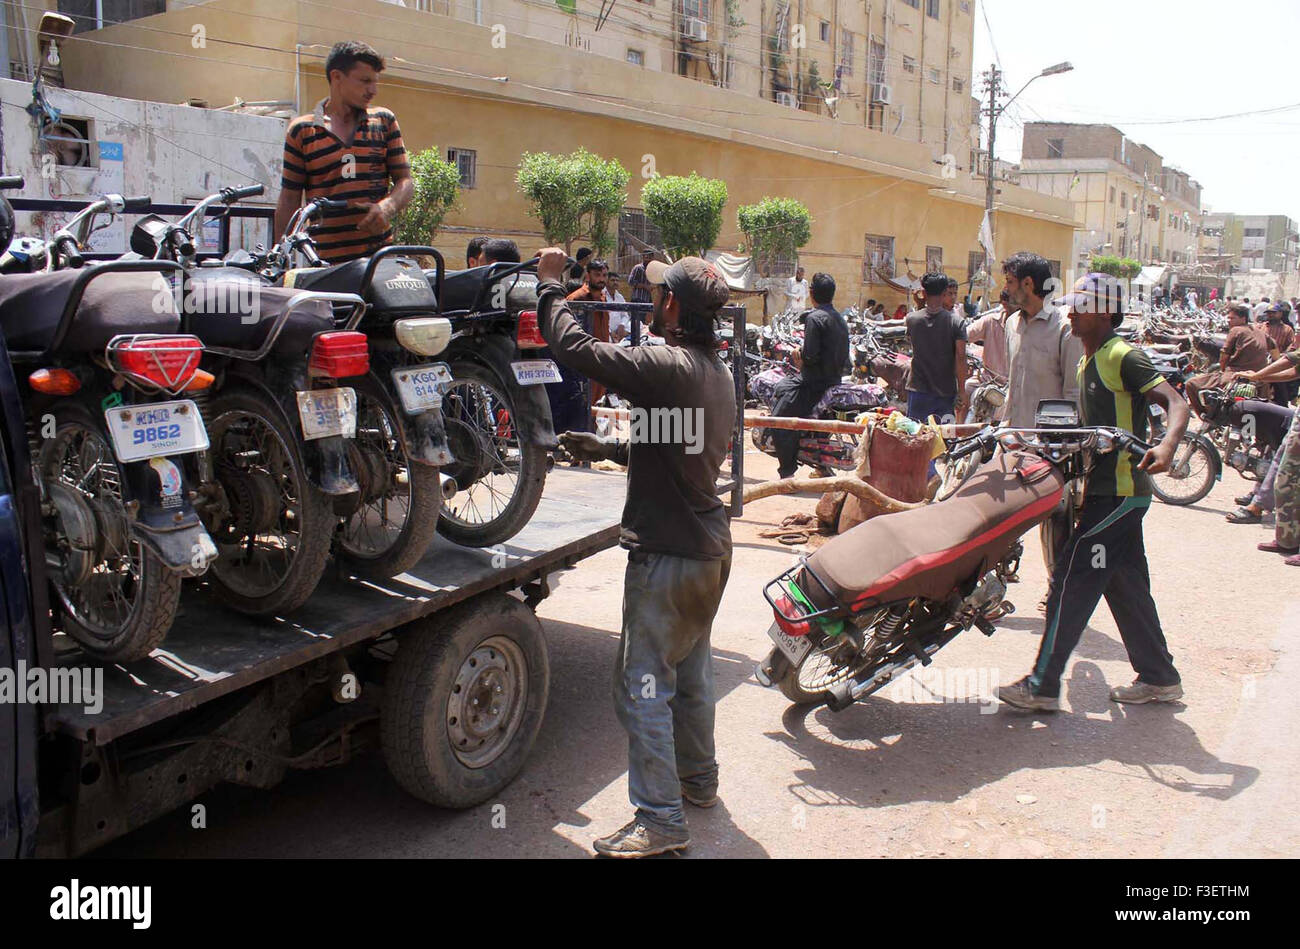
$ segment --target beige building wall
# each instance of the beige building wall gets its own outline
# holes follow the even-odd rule
[[[941,248],[945,269],[965,281],[983,209],[983,184],[964,175],[945,180],[935,159],[943,141],[911,141],[844,120],[835,121],[748,94],[506,31],[504,48],[493,45],[493,26],[368,0],[217,0],[89,34],[69,44],[66,58],[69,86],[138,98],[182,101],[195,96],[215,105],[244,100],[298,100],[305,111],[327,93],[320,56],[339,37],[363,38],[389,57],[379,100],[398,114],[409,148],[470,149],[476,153],[477,177],[435,242],[452,263],[461,260],[466,238],[480,232],[514,237],[526,252],[541,242],[539,223],[530,216],[513,180],[522,151],[569,151],[579,146],[621,161],[632,174],[627,206],[638,209],[644,173],[687,174],[694,172],[727,180],[730,192],[717,249],[737,249],[736,207],[771,195],[790,195],[808,204],[814,219],[813,238],[800,254],[803,266],[835,275],[842,305],[872,297],[891,302],[902,299],[863,270],[867,234],[893,239],[897,272],[924,272],[927,246]],[[1029,248],[1061,262],[1070,258],[1073,224],[1071,203],[1004,184],[997,216],[998,254]],[[961,126],[969,122],[969,94],[958,94]],[[923,0],[919,12],[900,2],[896,8],[926,18]],[[194,46],[195,26],[203,26],[205,45]]]

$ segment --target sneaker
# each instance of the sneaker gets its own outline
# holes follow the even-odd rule
[[[1039,695],[1031,691],[1028,675],[1010,685],[999,687],[998,694],[999,699],[1007,704],[1020,709],[1035,711],[1059,711],[1059,698]]]
[[[1180,684],[1165,686],[1157,686],[1135,679],[1131,685],[1112,688],[1109,694],[1111,700],[1118,703],[1137,704],[1143,704],[1151,702],[1172,702],[1180,700],[1184,694]]]
[[[693,789],[682,783],[681,792],[682,799],[699,808],[710,808],[716,805],[719,800],[716,787],[710,787],[706,789]]]
[[[648,826],[638,818],[634,818],[617,831],[593,842],[593,848],[600,855],[617,858],[638,858],[685,850],[689,844],[689,836],[683,828],[680,836],[672,836]]]

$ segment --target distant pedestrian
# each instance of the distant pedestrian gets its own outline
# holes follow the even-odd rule
[[[646,268],[654,258],[654,250],[647,247],[642,250],[641,257],[641,262],[634,266],[629,275],[628,282],[631,292],[631,303],[650,303],[650,284],[647,278]]]
[[[809,281],[804,277],[805,269],[801,266],[796,269],[795,275],[788,280],[786,290],[788,307],[796,312],[800,312],[806,309],[809,295]]]
[[[961,322],[944,302],[956,296],[945,273],[929,272],[922,277],[921,286],[925,301],[924,306],[906,316],[906,328],[913,352],[908,393],[907,416],[924,423],[931,415],[942,423],[954,423],[958,409],[964,412],[965,384],[967,374],[966,351],[966,334]],[[959,397],[963,404],[957,405]]]

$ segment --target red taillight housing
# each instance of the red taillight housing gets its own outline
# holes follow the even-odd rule
[[[109,364],[118,372],[141,387],[161,389],[171,393],[179,393],[189,386],[198,371],[203,349],[201,341],[195,336],[136,336],[116,338],[109,343],[106,354]]]
[[[537,311],[533,310],[524,310],[519,313],[516,342],[519,349],[533,349],[544,348],[548,345],[539,328]]]
[[[804,611],[792,598],[784,594],[777,598],[774,613],[778,626],[789,635],[798,637],[808,635],[811,629],[808,621],[792,622],[787,617],[794,615],[801,615]]]
[[[309,363],[311,369],[318,373],[334,378],[341,378],[366,374],[369,370],[369,356],[368,339],[364,333],[351,331],[337,331],[318,334],[315,339]]]

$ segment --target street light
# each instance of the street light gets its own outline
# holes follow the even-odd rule
[[[989,95],[988,164],[986,176],[986,217],[989,223],[990,248],[992,246],[994,232],[993,219],[995,156],[996,124],[999,116],[1033,81],[1040,77],[1056,75],[1074,70],[1072,64],[1068,61],[1049,66],[1031,78],[1013,96],[999,107],[997,99],[1000,92],[1001,71],[996,64],[991,66],[989,72]],[[985,267],[991,272],[993,261],[987,258]],[[986,249],[986,257],[992,252]]]

